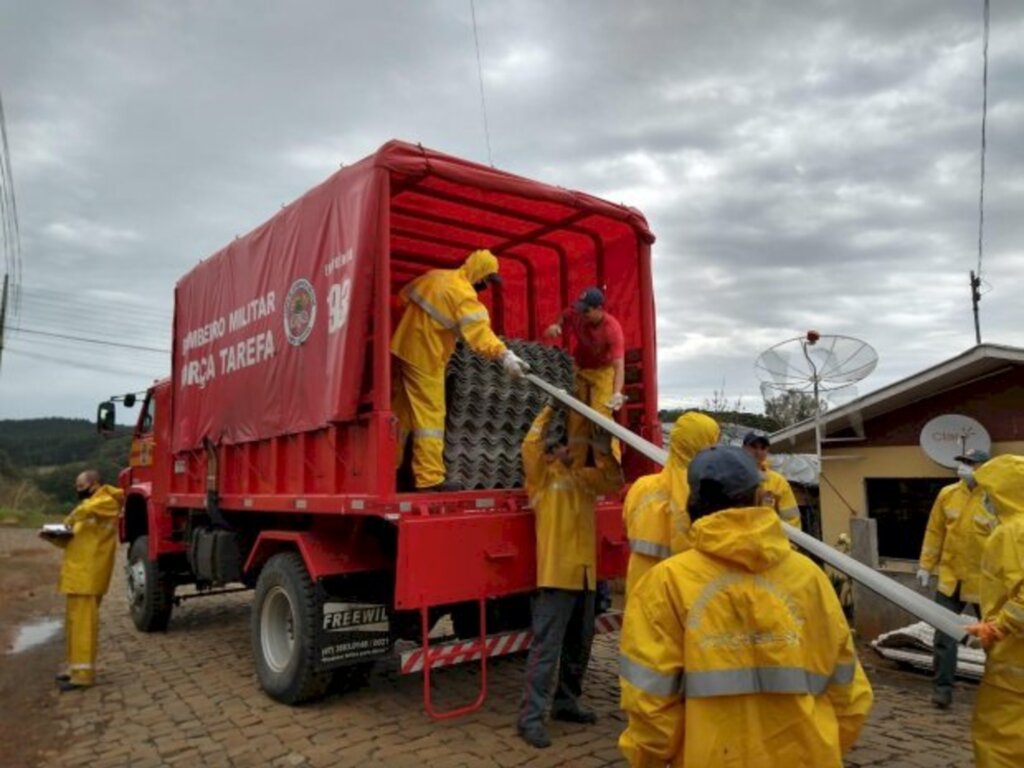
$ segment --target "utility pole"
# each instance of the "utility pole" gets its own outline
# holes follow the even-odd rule
[[[976,344],[981,345],[981,338],[979,314],[979,304],[981,296],[980,291],[981,280],[972,269],[970,273],[971,294],[976,340]]]
[[[7,311],[9,275],[5,273],[2,292],[0,295],[0,364],[2,364],[2,355],[4,346],[5,332],[5,323]]]

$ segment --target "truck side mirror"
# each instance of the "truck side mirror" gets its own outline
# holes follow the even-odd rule
[[[97,431],[101,434],[112,434],[115,430],[115,424],[116,410],[113,401],[105,401],[99,404],[97,411]]]
[[[136,395],[133,393],[129,393],[124,396],[123,401],[125,408],[132,408],[136,403]]]

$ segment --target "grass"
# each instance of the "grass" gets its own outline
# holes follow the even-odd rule
[[[48,522],[60,522],[69,510],[65,510],[51,497],[40,490],[31,480],[23,478],[0,478],[0,525],[20,527],[36,527]]]

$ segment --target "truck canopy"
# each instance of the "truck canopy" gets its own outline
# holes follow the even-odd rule
[[[174,452],[195,450],[205,442],[235,444],[309,431],[352,420],[362,412],[390,410],[389,346],[394,296],[407,281],[431,268],[457,268],[472,249],[487,248],[499,256],[504,284],[485,296],[496,332],[509,337],[539,340],[545,327],[587,286],[598,285],[606,290],[607,307],[622,322],[628,356],[632,355],[640,374],[630,382],[636,423],[629,426],[642,434],[656,428],[655,341],[649,250],[653,238],[640,212],[581,193],[536,182],[399,141],[391,141],[369,157],[334,174],[258,228],[204,260],[176,285],[172,372]]]

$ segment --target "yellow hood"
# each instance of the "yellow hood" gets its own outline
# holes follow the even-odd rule
[[[727,509],[704,517],[694,523],[691,530],[694,548],[708,555],[734,563],[751,572],[761,572],[774,565],[791,553],[790,545],[775,510],[765,507]]]
[[[718,423],[712,418],[704,414],[696,412],[687,412],[678,418],[670,432],[669,462],[666,468],[687,468],[697,453],[715,444],[719,441],[720,429]]]
[[[468,258],[460,269],[463,274],[470,283],[474,284],[481,281],[489,275],[499,273],[499,264],[497,258],[488,250],[478,250],[469,254]]]
[[[986,495],[995,513],[1003,523],[1007,520],[1024,514],[1024,456],[1004,455],[993,458],[974,472],[974,476],[978,485]]]

